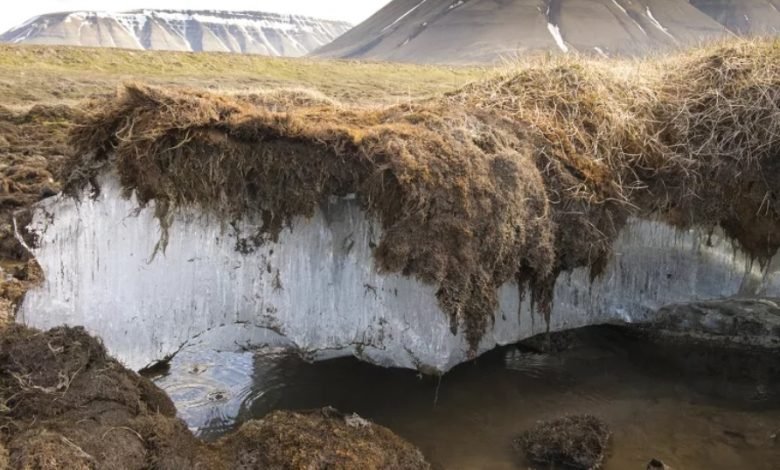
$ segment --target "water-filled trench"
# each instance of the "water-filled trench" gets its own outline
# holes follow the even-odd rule
[[[653,340],[621,328],[593,327],[566,333],[561,341],[566,347],[550,353],[524,344],[501,348],[452,370],[441,378],[422,376],[410,370],[380,368],[348,358],[311,363],[283,350],[220,353],[196,345],[177,354],[166,371],[154,374],[155,382],[170,394],[183,418],[205,440],[215,439],[245,422],[278,409],[304,409],[332,406],[349,413],[355,412],[389,428],[419,447],[438,469],[526,469],[524,460],[513,450],[512,439],[538,421],[568,414],[590,413],[603,418],[613,430],[605,469],[642,469],[654,457],[677,469],[777,469],[780,455],[780,357],[766,353],[750,353]]]

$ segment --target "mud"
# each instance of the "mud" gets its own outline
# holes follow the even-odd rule
[[[175,415],[176,411],[170,399],[148,380],[126,369],[108,355],[101,344],[81,329],[59,328],[44,333],[14,324],[0,332],[0,464],[7,454],[7,467],[13,469],[144,469],[151,468],[168,469],[189,468],[200,469],[323,468],[428,469],[428,465],[419,451],[387,429],[354,415],[348,416],[331,409],[295,413],[283,411],[276,412],[259,421],[250,421],[235,433],[211,444],[199,441]]]

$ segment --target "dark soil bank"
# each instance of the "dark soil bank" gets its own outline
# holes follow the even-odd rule
[[[101,344],[81,329],[59,328],[44,333],[16,325],[0,331],[0,468],[25,469],[384,469],[428,469],[429,465],[417,449],[388,430],[354,415],[346,416],[331,408],[304,412],[274,412],[263,419],[248,422],[235,433],[211,444],[199,441],[175,415],[176,411],[170,399],[150,381],[126,369],[108,355]]]

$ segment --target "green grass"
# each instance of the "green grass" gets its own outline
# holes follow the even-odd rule
[[[392,103],[449,91],[485,75],[486,70],[477,68],[433,66],[387,63],[326,60],[299,58],[294,59],[220,53],[192,53],[68,47],[0,45],[0,104],[21,105],[36,103],[71,102],[94,94],[111,92],[119,84],[126,81],[142,81],[158,85],[206,88],[230,92],[249,92],[268,88],[303,87],[319,90],[327,95],[346,102],[365,101],[383,103]]]

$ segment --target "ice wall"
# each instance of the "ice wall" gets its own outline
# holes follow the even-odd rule
[[[436,303],[435,287],[397,274],[378,274],[371,249],[381,236],[380,224],[366,218],[354,200],[334,198],[311,219],[298,219],[280,235],[278,243],[269,242],[246,255],[236,250],[239,241],[254,234],[262,222],[248,218],[231,226],[194,210],[177,212],[170,229],[167,249],[154,255],[161,231],[152,206],[139,210],[135,198],[125,199],[115,177],[104,176],[100,195],[93,200],[86,196],[80,202],[61,196],[40,203],[31,226],[40,239],[33,251],[45,273],[45,283],[28,293],[17,318],[33,327],[48,328],[63,324],[80,325],[102,338],[109,351],[135,370],[171,356],[195,339],[221,350],[236,350],[264,345],[297,347],[313,360],[353,354],[376,364],[444,371],[467,359],[469,350],[462,332],[452,335],[449,320]],[[666,304],[731,296],[778,295],[780,290],[777,259],[764,271],[719,234],[677,230],[658,222],[632,220],[617,240],[613,256],[601,277],[592,282],[588,270],[581,269],[561,275],[556,284],[551,324],[552,331],[594,324],[647,321]],[[518,286],[510,283],[501,288],[499,312],[480,346],[483,351],[546,331],[546,322],[532,310],[526,297],[521,306]]]

